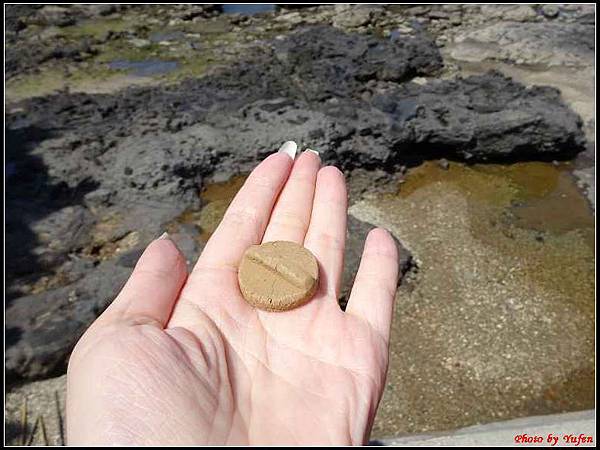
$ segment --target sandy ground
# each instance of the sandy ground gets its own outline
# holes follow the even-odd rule
[[[29,445],[64,445],[65,434],[65,427],[66,375],[55,378],[26,384],[12,390],[6,394],[5,415],[5,439],[7,445],[21,445],[25,443]],[[37,421],[42,417],[44,427]]]

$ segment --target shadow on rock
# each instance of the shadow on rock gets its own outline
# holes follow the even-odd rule
[[[89,222],[89,215],[81,204],[84,195],[97,188],[97,183],[91,179],[87,179],[73,186],[69,186],[65,181],[52,179],[48,173],[48,169],[40,157],[34,154],[36,144],[53,136],[55,132],[32,126],[6,130],[6,162],[5,171],[7,187],[6,192],[6,255],[8,263],[6,267],[7,286],[6,287],[7,307],[15,297],[21,293],[14,284],[17,278],[26,276],[28,283],[34,283],[41,276],[67,260],[69,250],[83,235]]]
[[[65,354],[60,351],[61,347],[70,350],[70,345],[65,345],[65,339],[72,341],[93,317],[80,312],[71,318],[68,310],[80,310],[80,305],[71,305],[74,299],[73,288],[69,291],[54,290],[47,294],[36,284],[46,275],[50,275],[60,266],[72,264],[71,255],[89,236],[89,230],[92,223],[92,214],[82,203],[85,194],[96,189],[97,183],[90,178],[86,178],[73,185],[51,176],[47,166],[35,152],[39,143],[56,136],[59,132],[34,126],[16,127],[6,129],[6,263],[6,376],[9,383],[26,374],[34,376],[52,374],[65,359]],[[72,273],[89,271],[93,266],[82,261],[79,268],[73,268]],[[53,317],[52,311],[58,308],[61,312]],[[91,309],[97,314],[101,307]]]

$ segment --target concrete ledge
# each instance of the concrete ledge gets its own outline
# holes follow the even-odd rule
[[[559,438],[554,446],[596,446],[596,430],[595,409],[577,412],[542,416],[533,416],[505,421],[473,426],[446,433],[437,433],[426,435],[413,435],[389,439],[373,440],[370,445],[427,446],[437,445],[442,446],[508,445],[521,446],[548,446],[552,444],[548,439],[549,435]],[[592,438],[592,443],[586,443],[585,439]],[[521,437],[521,442],[517,442],[517,437]],[[583,441],[578,441],[580,434]],[[533,437],[538,442],[532,442]]]

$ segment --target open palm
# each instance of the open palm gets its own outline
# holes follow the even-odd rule
[[[314,152],[304,152],[293,162],[284,152],[269,156],[252,172],[226,213],[189,276],[182,256],[170,239],[157,239],[147,248],[119,296],[80,339],[69,362],[67,416],[69,444],[363,444],[367,439],[384,386],[387,368],[389,331],[398,272],[396,244],[387,232],[377,228],[368,235],[363,256],[346,312],[340,310],[337,301],[343,264],[347,208],[344,176],[334,167],[320,168],[320,159]],[[238,287],[237,268],[244,250],[252,244],[276,240],[296,241],[312,251],[320,264],[320,285],[312,301],[288,312],[268,312],[255,309],[245,302]]]

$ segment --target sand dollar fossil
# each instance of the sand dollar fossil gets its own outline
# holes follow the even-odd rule
[[[315,293],[319,278],[319,270],[317,260],[311,252],[299,244],[288,241],[275,241],[252,246],[248,248],[243,256],[239,269],[238,276],[240,290],[248,303],[260,309],[271,311],[284,311],[292,309],[306,303]]]

